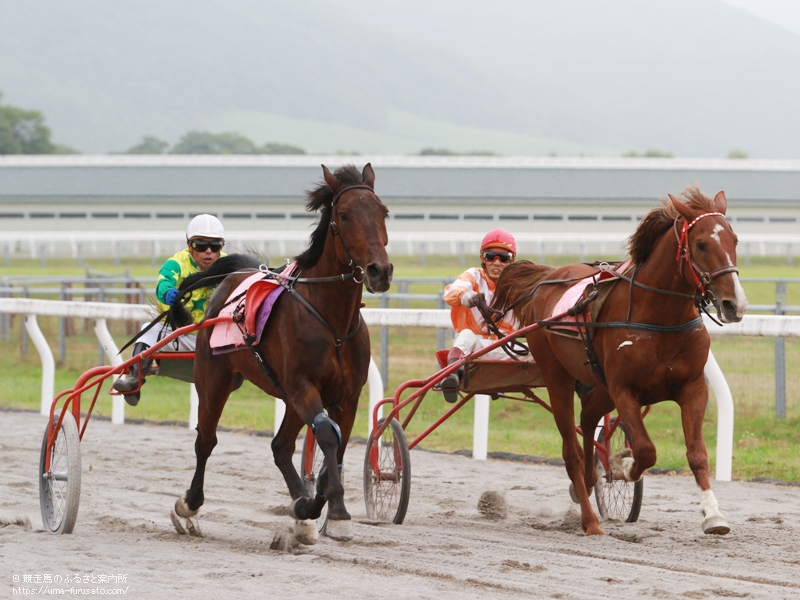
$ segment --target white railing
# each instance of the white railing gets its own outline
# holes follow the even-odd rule
[[[0,313],[24,315],[26,329],[41,357],[42,365],[41,410],[47,415],[54,395],[55,363],[52,352],[37,323],[36,315],[89,318],[96,320],[95,333],[113,366],[123,362],[106,324],[107,319],[146,321],[152,318],[152,309],[145,305],[87,302],[67,302],[20,298],[0,299]],[[711,352],[704,370],[716,397],[718,406],[717,480],[727,481],[731,480],[734,415],[733,400],[726,380]],[[362,314],[368,326],[393,326],[451,328],[449,309],[363,309]],[[706,320],[709,331],[716,335],[740,335],[778,337],[800,337],[800,317],[747,315],[741,323],[719,327]],[[473,447],[473,458],[485,459],[487,455],[489,400],[488,396],[476,396]],[[383,381],[375,364],[371,360],[368,378],[370,412],[383,396]],[[125,402],[120,396],[114,396],[112,410],[112,422],[120,424],[124,422]],[[190,396],[190,427],[195,428],[197,420],[197,398],[193,384]],[[283,403],[276,401],[275,432],[279,427],[285,411]],[[371,430],[371,418],[367,424]]]
[[[53,256],[63,256],[67,247],[71,258],[78,259],[88,255],[121,257],[130,254],[150,256],[155,258],[170,254],[181,248],[183,233],[174,231],[64,231],[42,232],[9,231],[3,233],[0,253],[10,258],[15,254],[14,249],[26,249],[25,256],[36,259],[44,253]],[[516,232],[515,236],[521,255],[569,254],[577,252],[583,255],[590,249],[613,257],[617,253],[624,255],[624,245],[631,232]],[[477,252],[483,233],[466,231],[432,231],[392,231],[389,249],[394,254],[447,254],[454,256]],[[256,245],[263,253],[283,256],[307,246],[310,231],[301,229],[229,231],[226,237],[227,247],[236,250]],[[740,259],[747,259],[751,255],[784,255],[788,258],[800,251],[800,235],[784,234],[743,234],[738,235]]]

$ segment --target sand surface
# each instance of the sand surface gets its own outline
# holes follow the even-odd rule
[[[404,525],[378,525],[367,521],[361,482],[365,445],[352,443],[345,457],[346,501],[354,521],[355,540],[341,543],[325,538],[296,555],[269,549],[274,535],[288,526],[289,493],[272,459],[269,438],[222,431],[206,475],[206,502],[201,511],[202,539],[176,535],[168,515],[176,497],[188,487],[194,470],[194,433],[185,428],[90,421],[82,447],[82,492],[77,524],[72,535],[55,536],[43,531],[39,505],[37,477],[41,440],[46,418],[34,413],[0,411],[0,598],[14,598],[13,587],[23,585],[38,593],[46,575],[79,576],[91,583],[50,583],[49,588],[67,588],[66,597],[87,597],[69,592],[69,588],[123,588],[127,597],[146,599],[178,598],[211,599],[259,597],[272,598],[681,598],[800,598],[800,487],[740,482],[717,482],[713,488],[733,531],[725,537],[703,535],[700,525],[699,494],[691,476],[646,476],[643,507],[637,524],[603,523],[608,536],[585,538],[580,531],[577,512],[567,495],[568,481],[564,468],[497,460],[477,461],[461,456],[413,450],[411,500]],[[507,518],[490,521],[477,510],[482,493],[489,491],[498,493],[507,504]],[[107,583],[107,575],[125,575],[124,584]]]

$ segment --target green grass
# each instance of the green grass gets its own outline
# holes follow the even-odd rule
[[[800,482],[800,365],[800,340],[786,339],[787,373],[787,417],[776,420],[774,402],[773,340],[769,338],[745,338],[718,336],[712,341],[712,349],[732,389],[736,411],[733,469],[734,478],[770,478]],[[543,408],[523,403],[501,400],[491,403],[489,450],[556,458],[561,457],[560,440],[551,416]],[[41,378],[38,355],[30,343],[26,357],[21,354],[20,318],[15,317],[11,337],[0,342],[0,406],[39,409]],[[394,328],[390,328],[388,393],[392,393],[405,380],[423,378],[435,372],[436,331],[429,329]],[[165,421],[186,421],[188,417],[189,385],[164,378],[149,378],[138,407],[126,409],[126,417]],[[657,467],[687,469],[679,411],[675,403],[665,402],[655,406],[645,421],[658,452]],[[248,383],[231,396],[220,423],[224,427],[263,430],[273,429],[274,400]],[[72,387],[79,376],[98,361],[97,343],[88,324],[74,319],[75,334],[66,338],[66,358],[56,369],[56,391]],[[468,404],[422,442],[421,447],[446,451],[469,449],[472,443],[473,409]],[[428,256],[424,269],[415,257],[398,257],[395,261],[397,277],[454,277],[464,269],[456,258]],[[2,274],[82,275],[85,271],[70,261],[51,261],[45,270],[35,261],[16,260]],[[775,259],[754,259],[750,267],[741,267],[741,277],[771,277],[800,278],[800,266],[783,266]],[[408,428],[411,436],[418,434],[449,408],[439,393],[429,393]],[[703,425],[712,471],[715,467],[717,408],[712,395]],[[133,276],[152,276],[154,270],[148,260],[126,263],[122,268],[96,261],[90,266],[103,272],[118,273],[129,267]],[[774,284],[745,284],[750,303],[769,304],[774,303]],[[58,348],[58,319],[39,317],[39,322],[57,357]],[[353,436],[366,437],[367,391],[365,387]],[[110,415],[111,405],[106,384],[94,413]],[[130,337],[124,323],[109,324],[118,343]],[[412,284],[410,293],[436,293],[441,286],[428,284]],[[379,329],[371,330],[373,358],[380,365]],[[800,304],[800,284],[790,284],[788,304]],[[575,257],[553,257],[550,264],[565,264]],[[408,305],[432,307],[430,303],[413,302]],[[83,397],[84,407],[91,398]]]

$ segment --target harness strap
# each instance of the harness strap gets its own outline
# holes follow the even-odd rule
[[[534,322],[550,330],[553,326],[574,327],[580,329],[592,329],[603,328],[643,330],[666,333],[684,331],[695,327],[703,322],[702,316],[680,325],[670,326],[662,326],[645,323],[631,322],[597,322],[585,321],[581,322],[569,321],[561,321],[539,320]]]
[[[261,370],[267,377],[280,394],[282,399],[287,402],[289,400],[286,393],[282,387],[266,361],[259,347],[255,342],[255,337],[251,335],[242,328],[242,331],[247,347],[255,358]]]

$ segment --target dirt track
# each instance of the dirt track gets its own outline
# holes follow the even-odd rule
[[[563,468],[493,460],[479,462],[460,456],[412,450],[412,492],[406,523],[400,526],[371,524],[367,521],[360,481],[365,446],[352,443],[346,457],[346,500],[355,524],[356,539],[345,544],[325,538],[297,556],[269,549],[274,533],[288,526],[288,493],[270,454],[269,439],[239,433],[221,433],[206,476],[206,503],[201,512],[202,539],[176,535],[167,516],[175,498],[188,486],[194,469],[193,433],[184,428],[136,425],[115,426],[106,421],[92,420],[82,445],[82,495],[77,524],[72,535],[55,536],[42,532],[36,476],[45,418],[33,413],[0,412],[0,565],[0,597],[11,597],[15,576],[71,573],[85,575],[126,574],[125,585],[99,584],[99,588],[126,587],[130,598],[241,598],[258,592],[262,597],[356,598],[497,598],[520,597],[551,598],[800,598],[800,487],[735,482],[715,484],[715,493],[733,529],[726,537],[704,536],[700,529],[699,496],[692,477],[647,476],[641,518],[634,524],[603,523],[609,536],[584,538],[567,492],[567,478]],[[506,520],[489,521],[477,511],[479,496],[489,489],[503,494],[509,506]],[[38,590],[42,584],[25,584]]]

